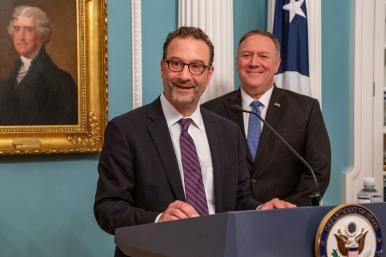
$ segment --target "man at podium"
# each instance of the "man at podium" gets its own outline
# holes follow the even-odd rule
[[[114,234],[116,228],[140,224],[168,221],[196,217],[220,212],[260,208],[265,209],[294,207],[294,205],[276,198],[264,204],[258,203],[253,197],[250,190],[250,181],[245,159],[245,146],[241,130],[236,124],[198,106],[200,97],[205,90],[214,72],[213,62],[214,48],[209,38],[201,29],[193,27],[181,27],[168,35],[163,47],[163,57],[160,64],[164,92],[154,102],[115,118],[109,122],[105,132],[105,140],[98,166],[99,176],[94,207],[95,218],[102,229],[109,233]],[[125,256],[118,248],[115,256]]]

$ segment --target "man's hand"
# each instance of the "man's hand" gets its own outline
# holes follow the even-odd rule
[[[195,217],[198,217],[199,215],[195,209],[189,204],[188,203],[177,200],[177,201],[172,202],[168,207],[161,215],[158,221],[159,222],[160,222],[183,219]]]
[[[267,210],[274,209],[289,208],[293,208],[297,206],[295,205],[290,203],[279,199],[277,198],[275,198],[263,204],[258,210]]]

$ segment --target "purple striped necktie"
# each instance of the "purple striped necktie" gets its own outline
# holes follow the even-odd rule
[[[189,118],[185,119],[181,119],[177,122],[181,125],[180,143],[181,159],[184,175],[185,190],[186,202],[190,204],[197,211],[199,215],[208,215],[208,207],[203,182],[201,169],[195,145],[193,140],[191,136],[189,135],[188,130],[189,127],[192,122],[192,119]]]

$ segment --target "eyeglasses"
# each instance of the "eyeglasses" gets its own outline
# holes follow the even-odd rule
[[[164,61],[167,63],[169,70],[176,72],[181,72],[187,64],[189,72],[193,75],[201,75],[204,71],[205,69],[209,67],[209,66],[198,63],[186,63],[178,61],[168,60]]]

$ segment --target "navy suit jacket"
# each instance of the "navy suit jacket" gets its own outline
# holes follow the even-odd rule
[[[272,94],[265,119],[279,132],[300,155],[308,161],[316,174],[319,185],[320,192],[323,196],[329,183],[331,160],[330,143],[319,105],[318,100],[287,90],[278,88],[275,85]],[[251,178],[252,188],[255,199],[260,202],[264,202],[276,197],[302,206],[310,204],[309,196],[314,191],[315,187],[311,174],[286,146],[264,125],[256,157],[253,162],[248,150],[246,156]],[[241,105],[242,101],[240,89],[232,92],[203,104],[203,107],[231,120],[238,124],[244,133],[243,114],[231,111],[230,107],[234,104]],[[246,137],[243,132],[246,145]]]
[[[167,208],[169,204],[176,200],[185,201],[184,192],[177,161],[168,127],[159,98],[152,103],[120,116],[109,122],[105,132],[105,140],[98,166],[99,176],[94,207],[94,211],[98,224],[107,232],[113,234],[116,228],[154,222],[157,216]],[[245,159],[245,145],[240,128],[235,124],[205,109],[201,109],[212,157],[216,212],[250,209],[255,209],[258,205],[250,190],[250,181]],[[116,249],[116,256],[125,256],[120,251]]]

